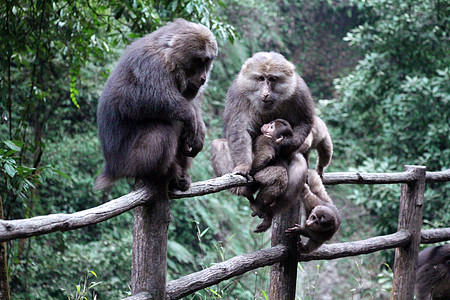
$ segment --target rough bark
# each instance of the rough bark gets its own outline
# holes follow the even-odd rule
[[[167,193],[167,183],[162,183],[154,187],[148,188],[154,190],[155,198],[151,203],[147,203],[134,209],[133,239],[132,256],[131,289],[133,294],[144,292],[150,293],[155,300],[165,300],[167,269],[167,252],[168,230],[170,219],[170,210],[169,199]]]
[[[0,220],[0,242],[40,235],[58,231],[67,231],[94,224],[107,220],[152,200],[153,196],[143,189],[140,189],[96,207],[71,214],[54,214],[43,216],[34,217],[29,219],[11,220]],[[386,178],[377,173],[362,173],[349,172],[345,173],[328,173],[324,174],[324,183],[329,185],[340,184],[386,184],[412,181],[412,175],[408,172],[384,174]],[[200,182],[194,183],[189,191],[172,193],[168,196],[173,199],[204,195],[221,191],[232,187],[248,185],[252,183],[243,176],[232,174],[225,174],[224,176]],[[441,182],[450,181],[450,169],[443,171],[426,173],[426,182]]]
[[[402,184],[401,190],[400,205],[398,224],[398,230],[408,230],[411,235],[411,239],[410,243],[396,249],[395,254],[393,287],[391,293],[391,300],[402,299],[414,299],[414,290],[415,278],[421,233],[422,217],[425,183],[425,178],[426,168],[422,166],[405,166],[405,170],[414,174],[415,181],[406,184]]]
[[[9,278],[8,274],[7,259],[6,243],[4,242],[0,244],[0,299],[3,300],[9,300],[10,298]],[[0,218],[4,220],[3,202],[1,196],[0,199]]]

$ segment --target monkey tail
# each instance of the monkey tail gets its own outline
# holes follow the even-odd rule
[[[108,191],[112,187],[116,180],[116,179],[110,177],[106,175],[104,169],[96,179],[94,183],[94,190],[103,190],[107,189]]]

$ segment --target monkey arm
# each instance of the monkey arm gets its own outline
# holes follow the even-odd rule
[[[206,131],[206,127],[202,117],[202,113],[201,106],[202,108],[203,99],[201,95],[200,95],[195,99],[193,101],[193,105],[195,113],[196,120],[195,121],[196,129],[194,138],[194,142],[191,146],[191,150],[189,156],[195,157],[203,148]]]
[[[269,165],[271,161],[275,158],[276,154],[273,146],[269,140],[264,136],[262,135],[257,138],[256,142],[256,146],[255,157],[254,157],[250,172],[250,175],[254,175],[256,173]]]
[[[303,123],[293,128],[294,134],[294,138],[298,146],[297,148],[301,146],[303,144],[310,133],[313,125],[312,123],[303,122]]]
[[[120,63],[122,67],[116,68],[117,72],[111,76],[112,95],[116,95],[116,100],[119,104],[119,111],[122,117],[138,121],[152,120],[153,119],[173,121],[179,121],[183,123],[187,131],[195,133],[195,112],[190,101],[183,97],[178,88],[173,74],[169,73],[158,57],[149,57],[145,55],[137,55],[128,54]]]
[[[237,118],[231,121],[227,128],[226,133],[227,141],[228,139],[232,159],[235,167],[233,172],[238,172],[244,175],[248,174],[251,168],[252,162],[252,138],[247,130],[248,124],[241,118]]]
[[[288,236],[295,236],[302,235],[306,237],[311,238],[311,236],[307,229],[302,225],[298,224],[295,224],[293,227],[289,228],[285,231],[285,234]]]

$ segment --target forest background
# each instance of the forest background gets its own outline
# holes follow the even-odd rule
[[[125,0],[82,0],[78,1],[22,0],[0,1],[0,138],[0,193],[5,219],[17,219],[53,213],[70,213],[93,207],[131,191],[134,184],[122,179],[109,196],[91,189],[103,163],[96,129],[96,107],[103,85],[126,45],[177,17],[203,23],[212,29],[219,42],[219,55],[215,62],[206,94],[203,114],[207,128],[205,148],[195,159],[191,172],[194,182],[214,177],[209,152],[210,141],[222,135],[222,114],[226,92],[245,59],[259,51],[275,51],[283,54],[296,65],[297,71],[307,82],[315,99],[318,114],[328,124],[334,144],[334,158],[326,172],[340,171],[381,172],[402,171],[405,164],[426,165],[429,171],[438,171],[450,168],[449,3],[437,0],[326,0],[316,1],[294,0],[193,0]],[[132,211],[103,223],[73,231],[7,242],[11,292],[14,299],[79,299],[83,296],[100,299],[116,299],[130,294],[129,282],[131,266]],[[168,271],[169,280],[207,267],[236,255],[268,247],[271,233],[257,234],[251,232],[259,220],[251,218],[247,200],[224,192],[192,199],[174,200],[171,205],[172,221],[169,228]],[[299,263],[298,299],[388,299],[394,251],[330,261]],[[346,186],[326,187],[343,214],[344,221],[333,241],[348,241],[394,232],[397,226],[399,185]],[[268,288],[268,268],[263,268],[196,293],[188,299],[265,299]],[[449,184],[427,184],[424,211],[424,228],[448,227],[450,223]]]

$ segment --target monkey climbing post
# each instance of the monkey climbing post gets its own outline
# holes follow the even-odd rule
[[[393,284],[390,300],[413,299],[414,295],[414,288],[417,262],[419,246],[421,238],[421,232],[422,218],[425,183],[426,167],[422,166],[405,166],[405,171],[409,171],[414,174],[415,180],[411,182],[402,184],[401,189],[400,205],[398,225],[398,231],[405,229],[409,231],[411,235],[411,242],[403,246],[395,249],[394,275]]]

